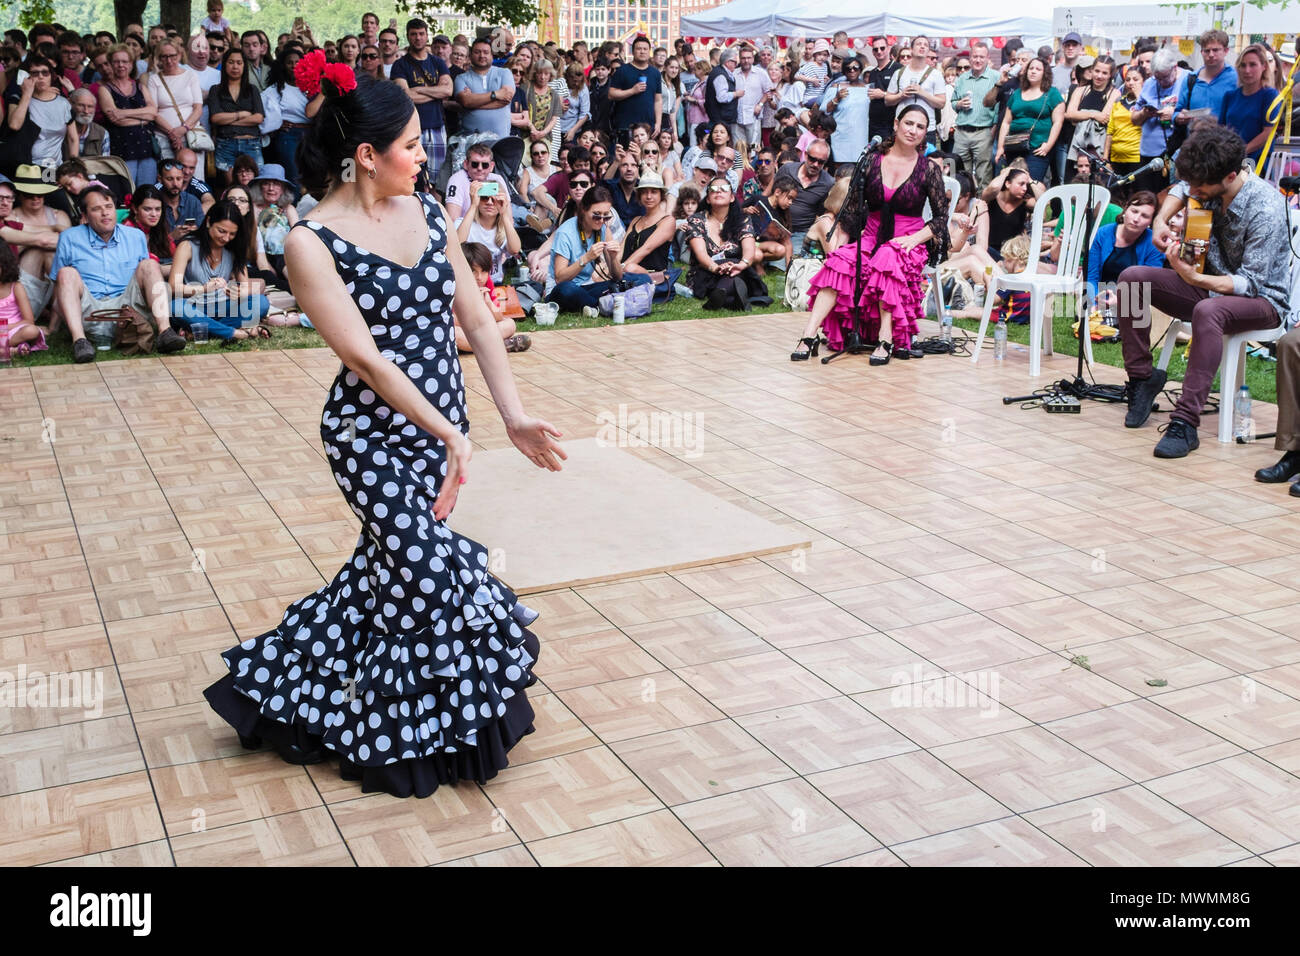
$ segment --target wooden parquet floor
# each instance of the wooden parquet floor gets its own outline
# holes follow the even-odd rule
[[[326,350],[191,355],[97,365],[0,369],[0,679],[56,674],[68,696],[27,695],[0,705],[0,865],[1287,865],[1300,859],[1300,501],[1250,475],[1276,458],[1269,444],[1218,446],[1208,418],[1199,452],[1177,463],[1151,457],[1161,412],[1141,431],[1122,428],[1122,407],[1091,404],[1069,417],[1001,405],[1000,396],[1031,391],[1023,349],[1001,366],[942,356],[870,370],[863,358],[795,365],[786,360],[804,317],[764,315],[538,334],[531,352],[510,357],[526,406],[574,438],[596,437],[602,410],[692,415],[703,430],[699,448],[639,446],[630,451],[694,485],[805,535],[809,549],[531,596],[541,640],[536,731],[512,752],[512,765],[486,786],[445,787],[424,801],[363,794],[330,764],[294,768],[271,753],[246,753],[200,695],[223,671],[218,651],[275,626],[284,605],[330,578],[354,545],[358,527],[332,481],[319,443],[317,418],[338,361]],[[508,445],[480,375],[469,362],[471,436],[481,450]],[[1073,372],[1071,358],[1047,358],[1042,382]],[[510,501],[521,522],[546,501]]]

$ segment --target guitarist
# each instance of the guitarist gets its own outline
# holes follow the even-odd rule
[[[1167,373],[1153,367],[1150,343],[1151,307],[1192,324],[1192,337],[1183,389],[1166,431],[1153,451],[1157,458],[1182,458],[1200,445],[1197,433],[1201,413],[1221,357],[1224,335],[1277,326],[1288,310],[1290,257],[1279,253],[1289,247],[1288,209],[1280,193],[1265,180],[1244,173],[1245,144],[1234,130],[1214,124],[1200,124],[1191,131],[1176,160],[1177,173],[1191,195],[1213,214],[1204,272],[1181,259],[1182,241],[1166,225],[1175,193],[1171,193],[1157,220],[1154,241],[1165,253],[1169,268],[1129,267],[1119,276],[1117,313],[1130,394],[1125,427],[1140,428],[1150,415],[1152,403],[1164,388]],[[1226,415],[1233,396],[1223,396]]]

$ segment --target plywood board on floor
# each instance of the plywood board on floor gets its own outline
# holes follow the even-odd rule
[[[512,447],[476,453],[470,464],[470,480],[462,490],[449,526],[489,548],[493,571],[519,594],[614,580],[796,549],[808,545],[807,533],[781,526],[735,505],[617,447],[593,438],[563,443],[568,458],[559,474],[539,469]]]

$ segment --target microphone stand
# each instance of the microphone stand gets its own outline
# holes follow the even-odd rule
[[[856,255],[854,285],[854,297],[852,305],[853,327],[845,338],[844,347],[840,352],[831,354],[821,359],[823,366],[846,354],[859,354],[872,350],[864,339],[865,325],[862,298],[863,273],[862,268],[862,232],[865,228],[867,214],[865,197],[867,172],[871,155],[879,150],[882,141],[878,137],[866,144],[855,166],[844,203],[832,224],[831,234],[841,225],[852,197],[857,197],[864,218],[856,238]]]
[[[1092,235],[1085,233],[1081,264],[1083,276],[1083,309],[1079,309],[1079,299],[1075,300],[1079,336],[1076,373],[1073,379],[1064,378],[1050,384],[1042,392],[1029,396],[1006,396],[1002,401],[1006,405],[1057,397],[1072,396],[1080,400],[1089,399],[1110,402],[1122,401],[1115,387],[1090,383],[1084,377],[1084,352],[1083,335],[1090,335],[1090,325],[1088,307],[1088,281]],[[1097,163],[1089,163],[1089,172],[1086,198],[1083,213],[1086,219],[1091,219],[1095,196]],[[1054,334],[1054,322],[1046,329],[1046,334]]]

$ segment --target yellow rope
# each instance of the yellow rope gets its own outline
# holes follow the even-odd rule
[[[1266,111],[1266,122],[1272,122],[1272,128],[1262,150],[1256,169],[1256,175],[1262,175],[1274,139],[1277,133],[1279,125],[1284,121],[1284,138],[1289,143],[1292,132],[1292,104],[1297,68],[1300,68],[1300,57],[1297,57],[1285,84]]]

